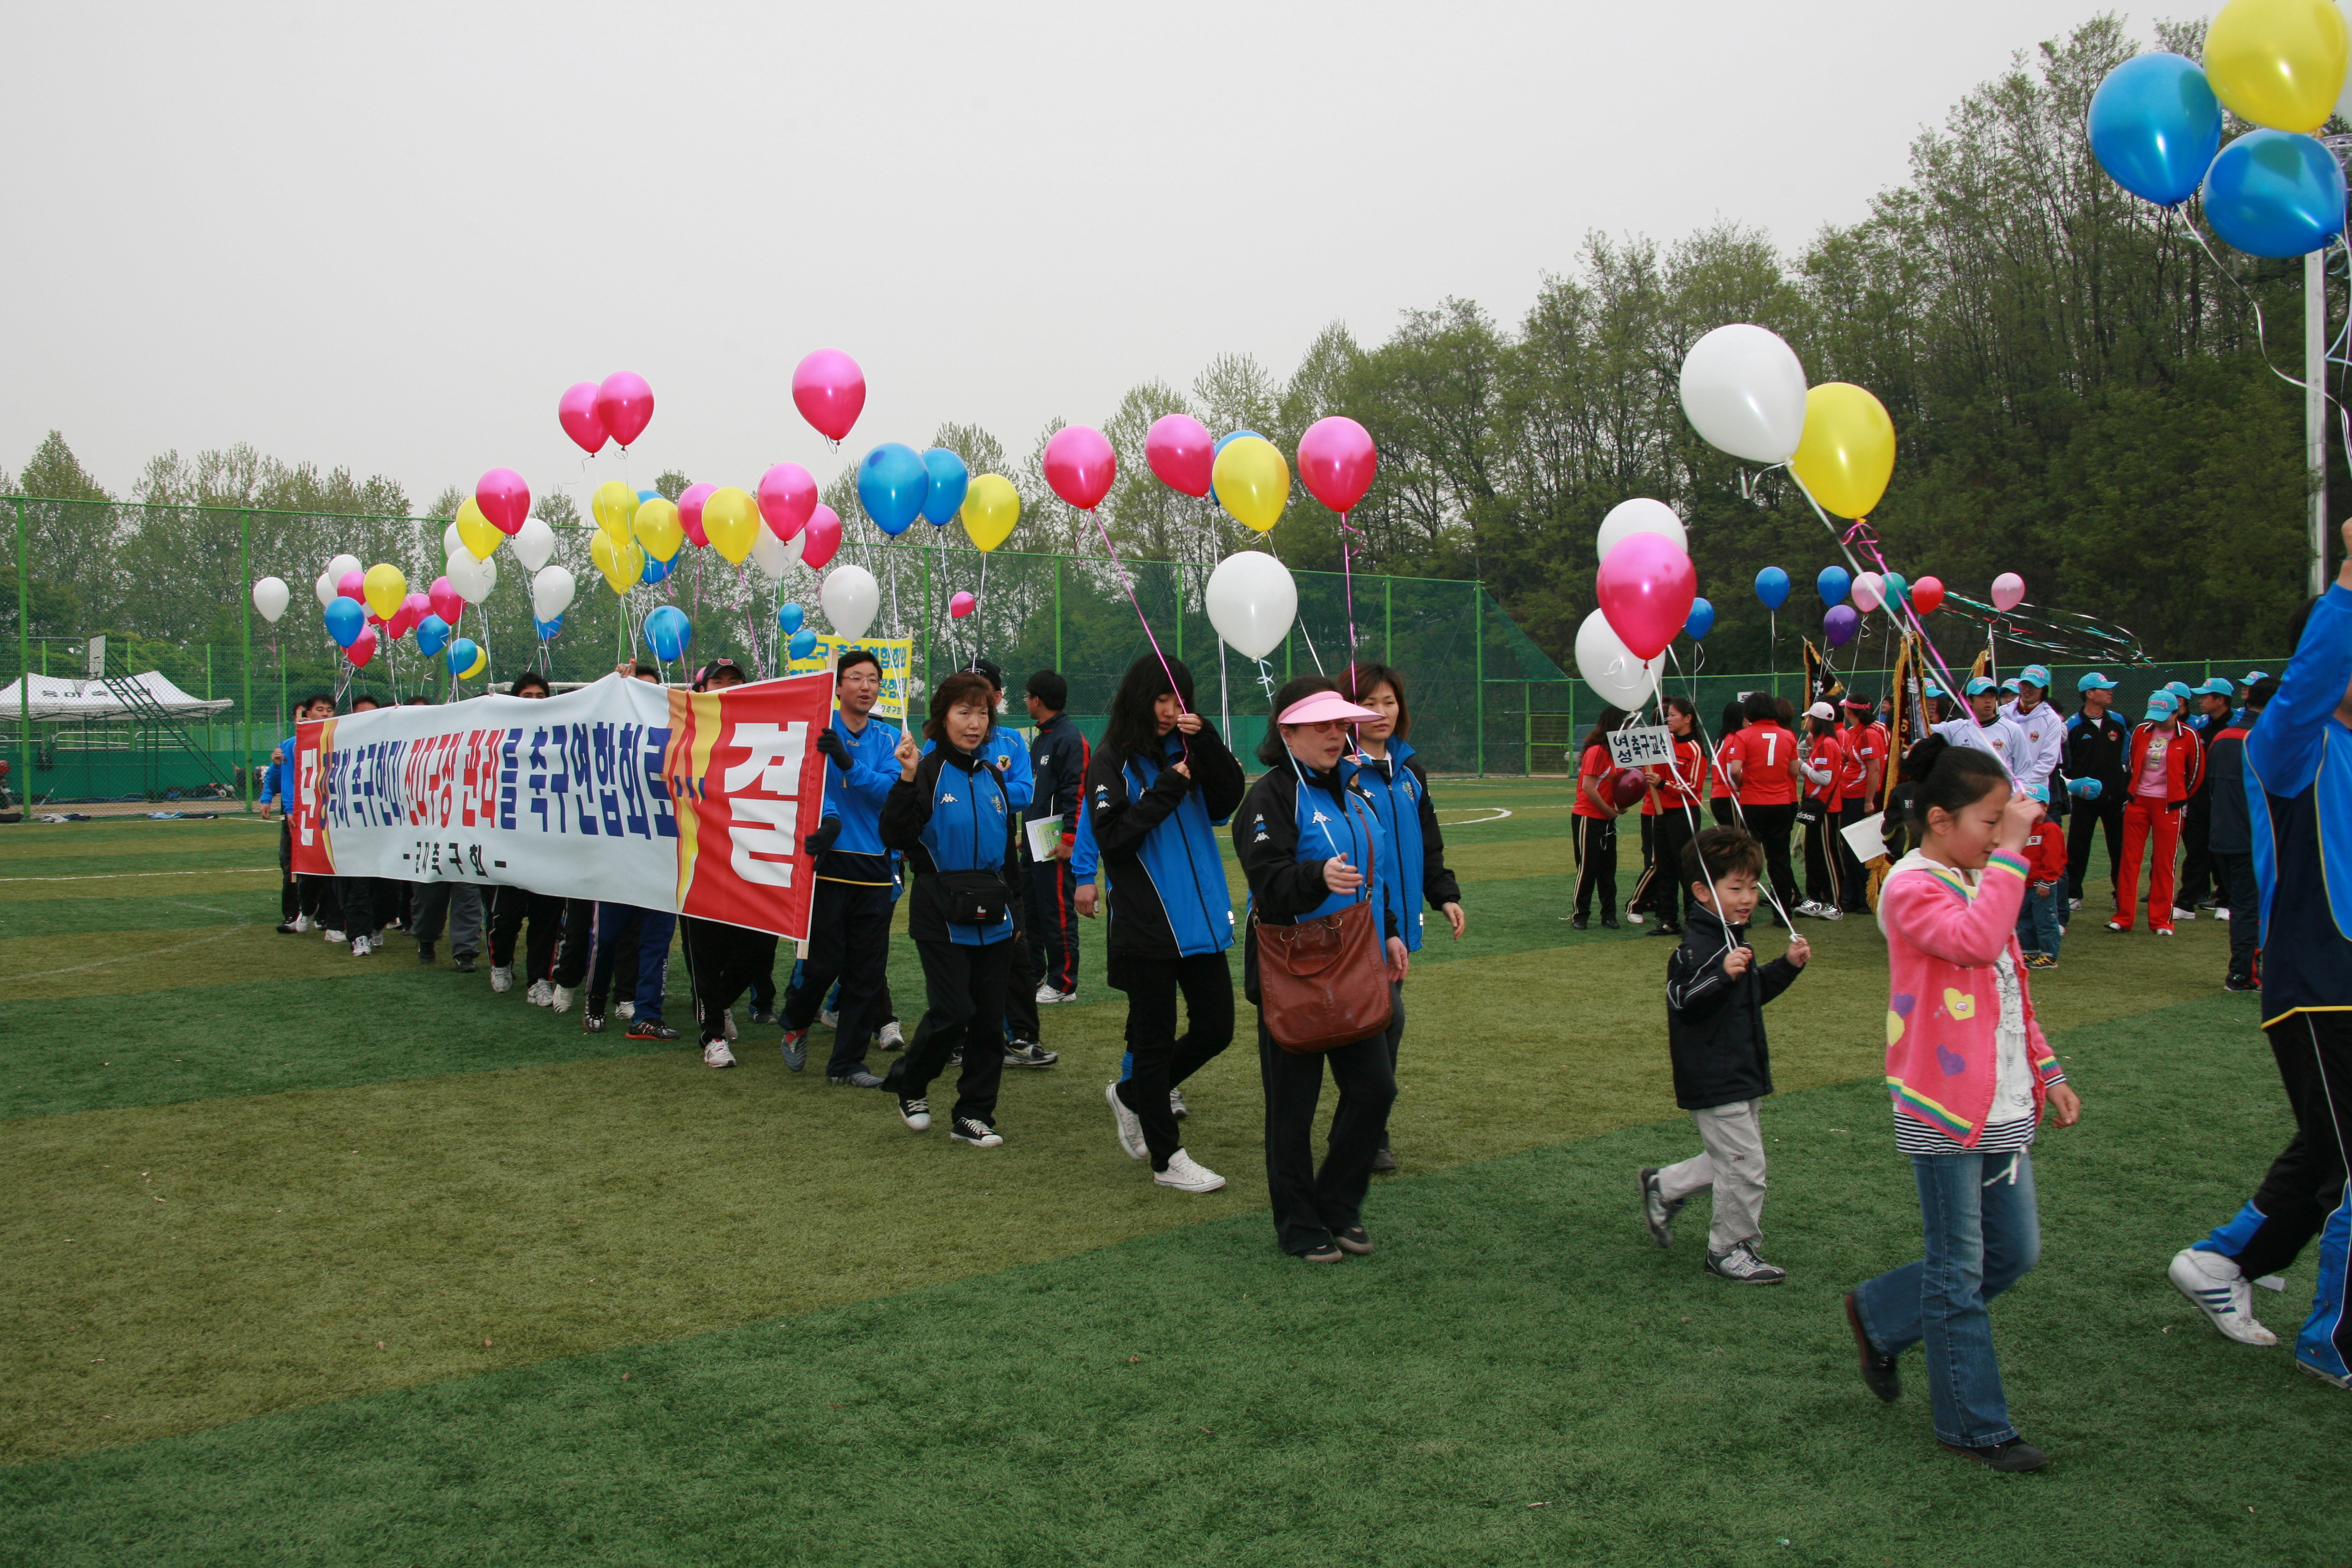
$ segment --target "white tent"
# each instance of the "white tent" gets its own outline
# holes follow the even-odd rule
[[[137,711],[103,681],[44,676],[36,673],[0,689],[0,721],[16,718],[24,712],[26,681],[30,683],[30,714],[35,719],[106,719],[133,716]],[[150,670],[130,678],[156,707],[174,715],[192,716],[216,714],[234,706],[230,699],[205,700],[194,698],[159,672]]]

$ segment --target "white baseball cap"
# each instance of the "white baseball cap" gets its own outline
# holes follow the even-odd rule
[[[1814,702],[1808,710],[1806,716],[1812,719],[1833,721],[1837,717],[1835,709],[1826,700]]]

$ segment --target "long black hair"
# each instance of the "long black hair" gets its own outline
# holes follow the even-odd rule
[[[1606,745],[1606,735],[1622,726],[1627,715],[1627,711],[1612,705],[1603,707],[1594,724],[1578,746],[1579,767],[1585,752],[1596,745]]]
[[[2011,785],[2011,774],[1996,757],[1976,747],[1953,745],[1944,736],[1932,734],[1916,743],[1903,757],[1902,779],[1890,797],[1916,832],[1926,832],[1929,810],[1939,807],[1951,816],[1988,795],[1996,785]]]
[[[1337,682],[1323,675],[1297,675],[1276,690],[1272,700],[1265,731],[1256,748],[1255,754],[1260,762],[1270,767],[1284,766],[1289,754],[1282,738],[1279,715],[1296,703],[1317,692],[1339,690]]]
[[[1188,712],[1194,710],[1194,688],[1191,671],[1181,660],[1168,659],[1164,668],[1160,658],[1153,654],[1138,658],[1124,675],[1112,699],[1101,744],[1124,759],[1158,754],[1160,747],[1154,705],[1160,696],[1174,691]]]

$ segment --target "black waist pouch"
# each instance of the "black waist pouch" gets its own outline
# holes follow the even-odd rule
[[[1001,874],[994,870],[971,869],[938,872],[935,879],[944,919],[950,924],[992,927],[1004,921],[1009,910],[1009,888]]]

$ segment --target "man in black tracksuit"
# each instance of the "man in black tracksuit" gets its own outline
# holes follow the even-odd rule
[[[2253,865],[2251,816],[2244,786],[2244,750],[2247,735],[2277,688],[2277,680],[2266,678],[2249,691],[2242,711],[2213,732],[2208,743],[2205,775],[2210,789],[2208,847],[2221,905],[2231,922],[2230,958],[2223,985],[2226,990],[2249,993],[2258,989],[2255,970],[2261,941],[2258,880]]]
[[[1034,671],[1026,683],[1024,700],[1035,728],[1030,747],[1034,795],[1024,812],[1024,834],[1020,847],[1027,906],[1026,934],[1041,980],[1034,998],[1038,1004],[1068,1000],[1076,990],[1078,964],[1076,881],[1070,864],[1090,754],[1087,741],[1066,713],[1067,682],[1059,673],[1049,669]],[[1031,855],[1024,824],[1051,816],[1060,820],[1054,858],[1041,863]]]
[[[2129,795],[2125,775],[2131,734],[2130,727],[2110,711],[2111,693],[2117,683],[2093,670],[2077,682],[2084,706],[2067,721],[2059,771],[2071,799],[2068,841],[2071,902],[2080,904],[2095,833],[2104,823],[2111,881],[2120,880],[2124,813]]]

